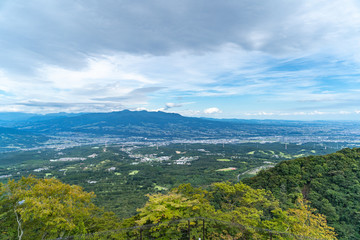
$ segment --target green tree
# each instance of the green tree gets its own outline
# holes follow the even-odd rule
[[[90,201],[95,197],[93,193],[88,193],[84,191],[78,186],[65,184],[55,179],[37,179],[33,177],[24,177],[17,182],[12,179],[6,184],[0,186],[0,225],[5,228],[0,234],[0,239],[12,239],[16,238],[23,239],[44,239],[62,237],[73,235],[80,235],[116,227],[116,223],[114,215],[110,213],[106,213],[101,209],[96,206]]]
[[[360,148],[344,149],[332,154],[321,156],[313,156],[295,159],[283,162],[275,167],[259,173],[254,177],[248,179],[244,179],[244,182],[254,188],[260,188],[270,190],[280,200],[281,208],[296,208],[296,201],[298,195],[302,195],[304,199],[308,200],[311,207],[317,209],[319,213],[324,214],[327,219],[328,225],[334,227],[339,239],[360,239],[360,227],[359,223],[360,219],[360,202],[358,201],[360,192]],[[295,175],[291,172],[284,171],[283,165],[287,165],[289,169],[300,169],[301,171]]]
[[[195,217],[205,216],[214,211],[214,208],[210,205],[208,201],[202,201],[198,197],[189,198],[181,194],[173,192],[166,194],[160,194],[148,195],[149,200],[143,208],[139,209],[138,220],[134,221],[140,226],[148,224],[157,224],[149,230],[150,236],[159,239],[177,239],[186,234],[188,222],[186,221],[182,221],[174,223],[173,221]],[[192,226],[193,236],[198,233],[194,229],[196,222],[190,220],[190,225]]]
[[[233,223],[240,224],[247,227],[240,232],[235,228],[225,230],[228,231],[221,236],[231,235],[232,237],[236,232],[236,237],[250,238],[254,239],[259,238],[261,234],[253,228],[262,228],[262,219],[272,219],[274,210],[282,211],[280,210],[278,201],[273,197],[270,191],[254,189],[242,183],[232,184],[228,182],[223,182],[219,183],[214,183],[211,190],[212,196],[212,200],[218,209],[217,214],[217,218]]]
[[[139,214],[125,221],[127,227],[134,226],[144,226],[143,232],[144,236],[149,236],[158,239],[181,239],[187,236],[189,226],[191,230],[190,235],[196,239],[202,236],[202,227],[198,222],[191,219],[192,218],[201,217],[206,218],[207,223],[206,227],[207,237],[211,239],[268,239],[271,231],[285,233],[282,235],[274,235],[273,239],[294,239],[293,234],[302,236],[326,239],[336,239],[333,228],[327,226],[326,220],[323,215],[314,213],[314,209],[309,208],[307,204],[300,198],[295,208],[284,210],[279,207],[279,202],[274,197],[270,191],[258,189],[254,189],[242,183],[232,184],[228,182],[213,183],[209,191],[198,188],[194,188],[189,184],[180,185],[179,187],[166,194],[160,194],[148,195],[149,200],[144,207],[138,210]],[[181,219],[190,219],[188,222]],[[127,235],[128,240],[132,235]],[[131,237],[136,237],[136,233]]]
[[[311,208],[303,198],[299,198],[296,204],[297,208],[289,209],[287,210],[288,216],[287,220],[291,232],[301,236],[311,237],[317,239],[336,239],[336,235],[333,227],[328,226],[325,216],[319,213],[315,213],[316,209]]]

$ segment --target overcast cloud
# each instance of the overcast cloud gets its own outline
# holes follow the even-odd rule
[[[174,111],[184,114],[199,116],[216,107],[222,117],[233,117],[270,116],[274,118],[293,118],[287,116],[312,116],[319,115],[323,118],[335,119],[346,115],[350,119],[358,114],[360,108],[350,102],[359,102],[360,78],[359,66],[360,60],[360,3],[354,0],[314,1],[276,0],[270,1],[248,0],[219,1],[191,0],[176,1],[160,0],[147,1],[93,0],[34,0],[30,1],[14,0],[2,0],[0,7],[0,111],[52,112],[111,111],[125,109],[140,109]]]

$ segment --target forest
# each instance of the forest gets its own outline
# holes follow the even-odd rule
[[[59,230],[53,229],[52,221],[69,222],[64,215],[49,222],[48,229],[36,229],[28,235],[24,232],[24,239],[32,234],[41,234],[46,239],[71,236],[84,236],[102,239],[106,231],[111,239],[139,239],[140,233],[148,238],[165,239],[170,235],[174,239],[188,239],[189,233],[194,240],[204,235],[212,239],[226,239],[232,237],[239,239],[268,239],[270,233],[273,239],[291,239],[302,235],[320,239],[352,239],[358,236],[358,216],[359,208],[357,198],[359,191],[359,149],[346,149],[333,153],[337,149],[321,144],[290,144],[270,143],[246,143],[242,144],[183,144],[132,146],[121,145],[101,146],[85,146],[66,149],[2,154],[1,160],[7,163],[0,171],[2,177],[0,221],[11,230],[2,233],[4,239],[11,239],[18,234],[16,214],[36,216],[35,211],[53,212],[43,210],[43,208],[68,201],[83,202],[79,206],[90,210],[79,210],[89,215],[72,218],[80,221],[81,229],[74,229],[68,226]],[[41,181],[53,181],[53,189],[62,189],[61,185],[71,184],[72,188],[77,188],[76,193],[62,193],[50,198],[61,198],[55,203],[45,203],[42,194],[46,192],[50,194],[55,191],[41,189],[45,184]],[[24,216],[21,221],[29,229],[36,225]],[[83,199],[72,198],[64,200],[63,195],[79,194]],[[27,161],[11,163],[13,158],[17,159],[21,153]],[[102,226],[105,221],[114,225]],[[70,211],[67,216],[77,213]],[[328,154],[322,156],[314,154]],[[128,229],[122,231],[115,229]]]
[[[273,168],[268,170],[259,172],[255,177],[248,179],[244,179],[244,182],[255,188],[268,189],[279,199],[284,208],[291,207],[296,196],[301,193],[306,200],[310,201],[312,207],[318,209],[319,213],[326,215],[329,225],[334,227],[340,239],[360,239],[360,204],[359,200],[360,192],[360,148],[351,149],[347,148],[335,153],[323,156],[311,156],[282,162]]]
[[[193,187],[189,184],[183,184],[165,194],[160,193],[148,195],[149,199],[143,207],[138,209],[136,215],[126,219],[121,220],[113,214],[95,206],[91,201],[94,195],[83,191],[79,186],[65,184],[55,179],[38,179],[31,177],[24,177],[17,181],[11,180],[6,184],[0,185],[0,222],[3,229],[0,234],[1,239],[114,239],[137,239],[145,237],[145,239],[197,239],[206,233],[206,238],[213,239],[268,239],[270,235],[275,239],[292,239],[296,237],[305,237],[321,239],[336,239],[336,235],[332,227],[328,226],[324,215],[315,213],[315,209],[310,208],[304,199],[298,198],[294,207],[284,210],[280,208],[279,203],[273,196],[270,191],[253,189],[242,183],[232,184],[228,182],[213,183],[208,190]],[[184,222],[179,221],[174,224],[175,220],[188,220],[188,228]],[[203,226],[199,225],[197,220],[202,218]],[[205,229],[205,218],[207,222]]]

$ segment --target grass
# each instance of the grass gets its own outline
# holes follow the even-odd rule
[[[227,159],[217,159],[217,161],[222,162],[228,162],[233,160]]]
[[[129,175],[135,175],[140,172],[139,171],[139,170],[134,170],[130,172]]]
[[[226,168],[215,170],[218,171],[230,171],[237,170],[237,168],[231,167],[227,168]]]
[[[288,154],[281,152],[279,152],[279,156],[283,158],[290,159],[292,158],[292,156]]]
[[[161,191],[165,190],[164,191],[168,190],[168,188],[156,185],[154,187],[155,190]]]

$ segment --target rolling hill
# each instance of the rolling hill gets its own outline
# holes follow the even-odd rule
[[[284,207],[291,206],[295,198],[300,194],[306,199],[310,201],[312,207],[318,209],[320,213],[326,215],[329,225],[333,226],[339,235],[339,239],[360,239],[360,148],[351,149],[347,148],[332,154],[321,156],[311,156],[282,162],[273,168],[265,171],[261,171],[258,175],[252,178],[244,180],[244,182],[255,188],[263,188],[271,191],[280,200]]]

